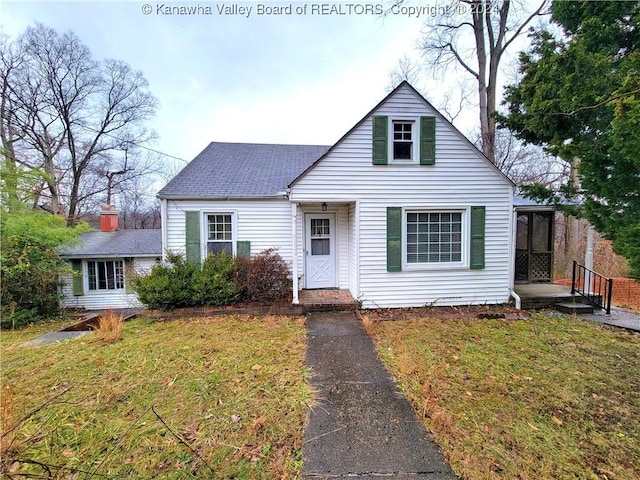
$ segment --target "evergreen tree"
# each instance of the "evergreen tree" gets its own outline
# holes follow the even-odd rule
[[[552,4],[552,22],[562,30],[562,35],[554,35],[549,29],[532,33],[533,44],[530,51],[520,55],[521,80],[516,84],[507,87],[505,99],[507,113],[499,121],[526,142],[542,145],[550,152],[578,166],[579,185],[566,185],[561,194],[579,198],[580,213],[606,237],[612,240],[615,251],[629,259],[632,277],[640,277],[640,154],[640,34],[639,25],[640,3],[635,1],[601,2],[581,1],[577,2],[557,1]],[[535,188],[538,198],[546,193],[539,188]]]

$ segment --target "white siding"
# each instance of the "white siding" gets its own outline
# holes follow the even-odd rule
[[[352,292],[359,295],[364,307],[394,307],[421,306],[426,304],[451,305],[507,302],[510,289],[510,256],[512,197],[512,185],[450,125],[437,116],[436,131],[436,164],[432,166],[409,164],[374,166],[371,159],[372,121],[370,116],[356,128],[321,161],[292,187],[291,200],[299,203],[324,201],[351,203],[358,200],[357,210],[349,211],[351,218],[360,220],[358,231],[349,231],[350,251],[357,257],[344,273],[348,276],[346,284]],[[467,209],[473,205],[486,206],[485,255],[485,269],[473,271],[467,267],[446,269],[426,268],[418,271],[386,272],[386,207],[393,206],[420,209]],[[404,116],[435,115],[408,87],[398,91],[375,111],[375,115]],[[356,289],[354,276],[359,274],[359,284]],[[468,238],[463,244],[468,252]],[[359,245],[353,245],[357,238]]]
[[[280,255],[288,262],[292,262],[291,219],[291,205],[286,199],[280,200],[196,201],[179,201],[171,200],[167,201],[166,224],[162,226],[166,231],[166,243],[162,248],[177,253],[185,253],[185,211],[199,211],[203,214],[210,212],[234,212],[236,220],[236,236],[235,241],[251,241],[251,255],[269,248],[277,248]]]
[[[72,289],[72,279],[71,275],[65,275],[61,277],[62,283],[61,292],[62,298],[60,302],[61,307],[66,308],[83,308],[89,310],[97,310],[111,308],[124,308],[143,307],[135,293],[126,293],[125,289],[112,290],[89,291],[86,275],[86,262],[83,262],[83,267],[84,295],[74,296]],[[141,275],[150,271],[155,262],[155,258],[135,258],[133,267],[136,274]],[[100,259],[103,260],[118,260],[116,259]]]

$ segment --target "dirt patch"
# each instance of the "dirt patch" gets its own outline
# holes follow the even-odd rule
[[[466,319],[484,319],[501,318],[514,320],[517,319],[526,319],[530,318],[529,312],[518,310],[509,305],[477,305],[475,306],[430,307],[410,308],[380,309],[366,311],[367,316],[374,321],[408,320],[418,318],[427,318],[443,320]]]
[[[625,308],[627,308],[636,312],[640,312],[640,282],[629,278],[615,277],[613,279],[613,296],[612,301],[613,305]],[[555,279],[553,283],[571,286],[572,280],[571,278]]]

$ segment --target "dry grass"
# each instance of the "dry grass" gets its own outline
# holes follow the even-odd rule
[[[2,385],[11,382],[20,415],[27,417],[17,432],[17,441],[30,440],[18,451],[12,451],[6,461],[17,475],[22,474],[31,478],[164,478],[168,479],[197,478],[278,479],[297,478],[301,467],[302,432],[311,394],[306,382],[304,321],[300,318],[231,316],[220,318],[187,319],[163,323],[139,319],[124,323],[121,341],[106,343],[92,335],[59,344],[27,348],[21,344],[32,336],[28,330],[0,332],[2,355]]]
[[[23,447],[18,441],[17,428],[20,419],[13,388],[11,384],[3,385],[1,393],[0,402],[0,469],[10,468],[8,461],[16,452],[20,451]]]
[[[123,315],[119,315],[113,310],[108,310],[100,316],[99,320],[98,327],[95,331],[96,336],[104,343],[113,342],[122,339],[122,329],[124,321]]]
[[[640,479],[640,335],[576,319],[538,315],[529,321],[483,320],[436,320],[423,318],[406,321],[373,322],[369,327],[383,359],[394,373],[458,475],[467,480],[504,479],[538,480],[549,479]]]

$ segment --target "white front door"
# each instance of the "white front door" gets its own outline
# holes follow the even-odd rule
[[[333,288],[337,286],[336,278],[335,225],[335,214],[306,214],[305,251],[305,284],[306,288]]]

